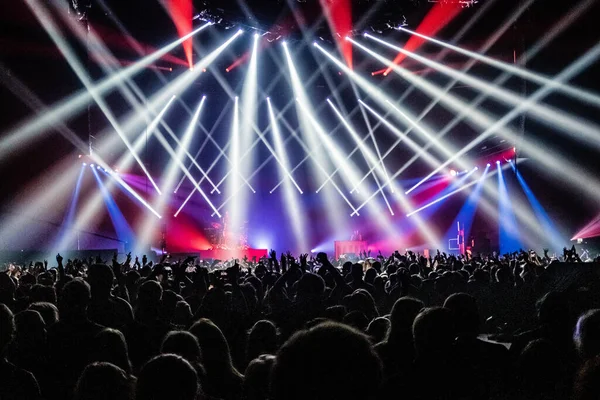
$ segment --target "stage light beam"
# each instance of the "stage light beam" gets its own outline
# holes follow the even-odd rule
[[[285,202],[290,218],[290,223],[295,239],[296,244],[301,252],[305,251],[308,247],[307,238],[307,228],[305,222],[303,206],[299,200],[293,188],[290,184],[292,180],[285,179],[286,177],[291,178],[291,175],[283,173],[283,171],[289,171],[289,160],[284,145],[278,123],[277,123],[271,100],[267,98],[269,118],[274,139],[276,150],[283,165],[283,169],[279,169],[279,173],[284,180],[284,194]]]

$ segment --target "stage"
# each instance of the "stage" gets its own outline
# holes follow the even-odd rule
[[[268,249],[257,249],[253,248],[239,249],[229,249],[213,248],[215,249],[201,250],[199,252],[199,258],[202,260],[212,259],[219,260],[229,260],[234,258],[241,259],[245,257],[252,260],[254,256],[257,260],[263,257],[268,256]]]

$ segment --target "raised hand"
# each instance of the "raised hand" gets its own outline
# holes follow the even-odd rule
[[[300,254],[299,258],[300,260],[301,265],[306,268],[308,256],[308,253],[304,253],[306,254]]]
[[[56,260],[59,265],[61,265],[62,264],[63,258],[60,254],[59,252],[56,257]]]

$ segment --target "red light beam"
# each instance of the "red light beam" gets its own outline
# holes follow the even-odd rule
[[[176,27],[178,33],[180,37],[187,35],[192,32],[192,17],[193,9],[192,0],[163,0],[164,3]],[[192,50],[192,39],[191,37],[186,40],[183,43],[184,52],[190,69],[193,69]]]
[[[416,32],[420,33],[427,36],[433,36],[449,23],[459,14],[462,9],[460,6],[453,4],[449,4],[438,2],[431,9],[417,28]],[[412,35],[406,43],[404,49],[410,52],[415,52],[424,43],[425,39]],[[394,64],[399,65],[407,56],[403,53],[399,53],[394,60]],[[388,67],[383,74],[386,76],[391,72],[392,68]]]
[[[331,31],[336,41],[338,48],[345,60],[348,67],[352,69],[352,44],[345,40],[345,36],[349,34],[352,30],[352,13],[351,2],[348,0],[320,0],[321,6],[326,17]]]

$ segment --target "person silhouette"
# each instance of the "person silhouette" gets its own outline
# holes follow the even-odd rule
[[[9,362],[5,356],[7,350],[14,338],[16,328],[13,314],[9,308],[4,304],[0,303],[0,379],[2,380],[0,384],[0,399],[5,400],[37,400],[41,398],[40,388],[37,381],[31,372],[22,369]]]
[[[136,389],[135,400],[196,400],[199,393],[198,378],[197,373],[190,363],[180,356],[173,354],[161,354],[148,361],[142,368],[139,374]]]
[[[376,396],[381,380],[381,362],[373,350],[367,337],[353,328],[334,322],[326,322],[309,329],[296,332],[279,350],[272,370],[271,395],[274,400],[317,399],[346,400],[371,399]]]
[[[86,366],[76,384],[74,394],[74,400],[133,400],[134,396],[135,383],[135,379],[124,370],[113,364],[106,362],[95,362]]]

